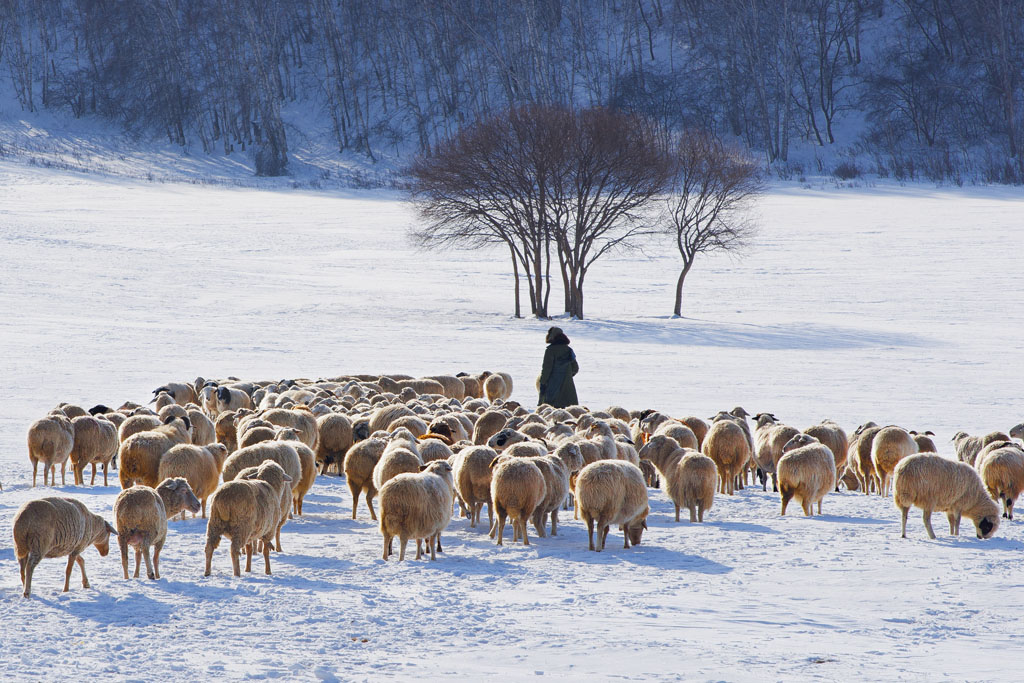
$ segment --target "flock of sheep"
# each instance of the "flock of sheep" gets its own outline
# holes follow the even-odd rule
[[[63,485],[68,461],[76,484],[84,485],[86,467],[92,466],[91,485],[101,467],[106,486],[109,467],[116,466],[122,490],[114,505],[114,526],[71,498],[49,497],[26,502],[16,513],[12,530],[26,598],[30,595],[33,571],[43,557],[67,557],[65,592],[76,562],[88,588],[82,553],[92,544],[105,556],[111,535],[117,536],[125,579],[129,577],[128,548],[134,548],[136,578],[143,558],[149,578],[159,578],[159,556],[167,536],[167,521],[187,511],[207,518],[205,575],[223,536],[229,537],[233,574],[239,576],[242,551],[250,572],[253,553],[263,552],[266,574],[271,574],[270,550],[282,551],[281,529],[292,515],[302,515],[303,500],[320,472],[343,475],[352,494],[353,520],[362,496],[383,537],[382,556],[387,561],[398,538],[400,561],[410,540],[416,540],[416,559],[427,553],[434,559],[455,504],[475,529],[487,504],[490,537],[502,546],[508,520],[515,540],[529,545],[528,522],[540,536],[557,535],[559,511],[570,509],[587,524],[590,550],[601,551],[612,526],[622,530],[625,548],[640,543],[648,514],[648,487],[663,487],[677,513],[688,509],[690,522],[702,522],[717,493],[728,495],[756,481],[766,491],[769,478],[781,499],[781,514],[795,498],[808,516],[821,512],[822,498],[840,487],[891,496],[902,515],[903,537],[910,506],[921,507],[930,538],[932,511],[946,512],[951,534],[958,534],[962,515],[974,521],[979,539],[993,536],[1002,516],[1012,520],[1014,502],[1024,487],[1024,449],[1011,439],[1024,439],[1024,424],[979,438],[960,432],[954,437],[959,461],[938,456],[931,435],[866,422],[849,436],[837,423],[827,420],[801,431],[764,412],[752,416],[740,407],[705,420],[613,407],[597,412],[578,405],[560,409],[542,405],[532,412],[511,399],[512,379],[504,372],[423,377],[358,375],[315,381],[245,382],[234,379],[167,384],[154,391],[153,408],[129,402],[115,410],[99,404],[88,411],[64,403],[30,426],[27,439],[35,487],[39,464],[43,465],[43,485],[55,483],[58,464]]]

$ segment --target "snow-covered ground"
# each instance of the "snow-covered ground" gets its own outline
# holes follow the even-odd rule
[[[80,175],[0,161],[0,564],[0,663],[10,679],[85,677],[191,680],[213,676],[339,679],[469,677],[603,679],[1016,679],[1016,636],[1024,630],[1019,562],[1024,545],[1021,521],[1005,523],[992,541],[978,541],[965,520],[965,536],[928,541],[917,514],[904,541],[891,501],[846,492],[826,497],[822,518],[779,517],[777,497],[754,488],[717,500],[704,525],[675,524],[665,494],[652,490],[652,517],[642,545],[624,552],[617,531],[603,554],[587,552],[585,526],[568,519],[560,536],[497,549],[464,520],[453,520],[438,562],[381,562],[379,534],[362,509],[353,522],[348,494],[337,477],[320,477],[306,503],[306,515],[284,527],[285,553],[272,557],[274,575],[232,577],[225,547],[214,558],[214,576],[203,578],[203,520],[172,523],[159,581],[123,581],[116,556],[84,555],[93,589],[82,590],[76,569],[69,594],[60,594],[64,561],[45,560],[35,574],[33,599],[23,600],[9,530],[19,504],[54,491],[33,488],[23,436],[29,424],[61,400],[86,405],[145,399],[162,382],[231,374],[248,378],[318,377],[353,372],[431,373],[504,369],[516,377],[515,397],[530,404],[548,322],[512,319],[511,275],[502,252],[417,252],[405,236],[416,217],[399,196],[381,192],[314,193],[139,182],[95,174]],[[829,416],[850,429],[867,420],[933,430],[945,454],[953,431],[986,432],[1024,421],[1024,327],[1017,310],[1024,299],[1024,198],[1017,189],[941,190],[882,186],[849,192],[776,187],[761,201],[761,234],[742,260],[707,258],[689,276],[683,320],[669,318],[677,261],[668,243],[606,260],[588,275],[586,321],[561,320],[583,368],[576,380],[581,400],[592,406],[654,407],[676,414],[708,415],[735,406],[768,411],[801,428]],[[117,487],[57,487],[109,517]]]

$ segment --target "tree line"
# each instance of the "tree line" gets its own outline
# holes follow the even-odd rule
[[[338,151],[403,157],[430,150],[465,125],[522,104],[617,108],[645,116],[675,129],[698,128],[741,142],[783,173],[802,172],[789,158],[795,144],[850,147],[877,172],[902,178],[974,178],[1004,182],[1024,182],[1024,3],[1014,0],[459,0],[139,0],[0,0],[0,69],[25,111],[54,108],[104,117],[138,133],[164,135],[170,142],[211,152],[251,152],[261,175],[284,174],[289,159],[290,111],[312,111],[328,122]]]

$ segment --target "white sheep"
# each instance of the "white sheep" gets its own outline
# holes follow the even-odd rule
[[[68,592],[72,568],[77,563],[81,571],[83,588],[90,588],[81,554],[92,544],[103,557],[109,553],[109,536],[116,533],[115,529],[101,517],[89,511],[82,502],[70,498],[48,497],[25,502],[18,510],[13,519],[13,534],[15,554],[18,559],[25,598],[30,597],[32,578],[35,568],[43,558],[68,557],[63,591]]]
[[[533,515],[537,506],[543,502],[546,492],[546,483],[541,470],[529,459],[498,456],[490,464],[493,470],[490,497],[497,514],[490,531],[490,538],[497,538],[497,545],[503,545],[503,532],[507,517],[511,517],[514,533],[513,542],[520,537],[525,545],[529,545],[526,523]]]
[[[999,507],[989,496],[980,477],[973,467],[966,463],[949,460],[938,455],[925,453],[911,455],[901,460],[896,466],[894,472],[894,504],[901,512],[901,537],[906,538],[906,526],[909,508],[915,506],[923,509],[923,519],[929,538],[936,539],[931,523],[932,511],[946,511],[951,535],[959,535],[960,516],[966,516],[974,521],[978,538],[990,538],[996,531],[1000,522]]]
[[[589,549],[599,552],[603,549],[611,525],[618,525],[624,535],[624,548],[640,544],[643,531],[647,528],[646,518],[649,513],[647,489],[641,472],[638,467],[628,462],[615,460],[591,463],[580,471],[575,483],[575,495],[580,514],[587,524],[590,543]],[[598,533],[597,544],[594,540],[595,527]]]
[[[30,426],[27,437],[29,457],[33,468],[33,487],[36,486],[37,471],[39,463],[43,463],[44,479],[43,486],[47,485],[47,473],[51,474],[49,485],[55,485],[55,469],[57,464],[61,465],[62,485],[65,484],[66,465],[74,445],[74,429],[72,421],[62,413],[51,412],[49,415],[35,422]]]
[[[980,465],[978,469],[983,482],[990,495],[996,500],[1003,503],[1003,517],[1012,520],[1015,501],[1024,489],[1024,450],[1016,443],[1004,441],[995,443],[999,446],[985,455],[983,461],[979,455]]]
[[[875,479],[879,494],[885,496],[889,495],[890,481],[891,475],[898,462],[908,456],[918,452],[917,444],[911,435],[904,429],[894,426],[888,426],[878,431],[873,440],[871,450],[871,458],[875,473]]]
[[[787,443],[777,466],[779,492],[781,499],[781,514],[784,515],[789,501],[794,498],[800,501],[805,516],[814,516],[813,505],[817,503],[819,516],[821,512],[822,499],[835,488],[837,478],[834,455],[830,449],[812,436],[805,434],[798,434]]]
[[[417,542],[416,560],[422,558],[421,541],[426,541],[432,561],[436,559],[435,550],[441,551],[440,534],[450,523],[454,494],[452,467],[448,462],[439,460],[424,465],[421,472],[399,474],[386,482],[379,491],[380,519],[379,527],[383,537],[383,559],[387,560],[391,552],[391,540],[397,536],[400,542],[400,561],[404,559],[407,541],[415,538]]]
[[[135,568],[134,577],[139,578],[140,556],[145,559],[148,579],[160,579],[159,558],[167,536],[167,520],[187,509],[194,513],[200,510],[200,503],[184,478],[169,478],[162,481],[155,490],[145,486],[136,486],[123,490],[114,502],[113,511],[117,528],[124,578],[128,580],[128,546],[135,546]],[[151,546],[153,550],[152,560],[150,554]]]
[[[158,478],[162,481],[168,478],[180,477],[185,479],[196,496],[201,502],[202,517],[206,519],[206,508],[207,500],[217,488],[224,463],[227,457],[227,446],[217,443],[204,446],[185,444],[175,446],[165,453],[161,458],[158,470]]]

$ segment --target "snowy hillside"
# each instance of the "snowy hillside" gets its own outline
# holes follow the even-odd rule
[[[172,522],[158,581],[122,580],[118,557],[84,554],[92,589],[82,590],[76,569],[69,594],[60,593],[64,560],[44,560],[35,574],[33,599],[23,600],[11,539],[12,516],[22,502],[55,492],[33,488],[24,439],[29,424],[62,400],[86,406],[146,400],[158,384],[203,375],[270,379],[361,372],[430,373],[502,369],[515,376],[514,398],[532,405],[548,321],[512,320],[511,276],[502,252],[419,252],[405,237],[415,217],[399,196],[381,191],[306,192],[131,181],[0,162],[0,574],[0,663],[11,680],[95,677],[185,680],[230,677],[348,680],[559,676],[566,679],[1009,680],[1016,678],[1015,635],[1024,630],[1019,571],[1024,525],[1005,521],[992,541],[977,541],[967,520],[961,538],[946,537],[941,513],[933,518],[939,540],[929,541],[915,512],[905,541],[891,500],[845,491],[827,496],[822,517],[778,516],[778,496],[752,488],[716,500],[703,525],[675,524],[665,492],[651,490],[652,514],[642,546],[624,551],[617,530],[601,555],[586,550],[586,527],[565,512],[559,536],[498,549],[463,519],[452,520],[438,562],[381,562],[381,536],[362,508],[356,521],[342,479],[321,475],[307,499],[306,514],[283,527],[284,553],[272,557],[273,575],[232,576],[225,546],[214,556],[213,576],[203,578],[203,520]],[[599,262],[588,278],[588,321],[560,320],[582,365],[576,382],[582,402],[599,409],[611,404],[706,416],[737,405],[771,412],[800,429],[829,416],[850,430],[867,420],[931,431],[947,456],[952,432],[1004,430],[1024,419],[1024,329],[1016,312],[1024,298],[1023,197],[1011,189],[948,190],[895,186],[829,191],[779,186],[761,201],[761,232],[742,260],[700,260],[688,280],[682,320],[669,318],[677,261],[669,244]],[[117,486],[57,488],[109,518]]]

